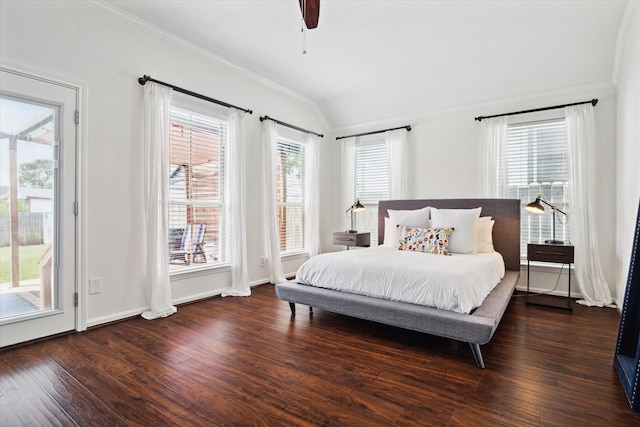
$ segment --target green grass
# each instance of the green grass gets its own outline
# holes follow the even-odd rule
[[[45,249],[46,245],[34,245],[32,246],[19,246],[19,253],[20,280],[26,280],[38,278],[40,275],[40,267],[38,262]],[[0,249],[0,283],[11,282],[11,247],[4,247]]]

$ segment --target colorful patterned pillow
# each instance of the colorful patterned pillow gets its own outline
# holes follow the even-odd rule
[[[434,254],[450,255],[447,249],[449,242],[449,236],[454,229],[452,228],[422,228],[406,226],[399,226],[400,232],[400,238],[398,250],[406,250],[419,251]]]

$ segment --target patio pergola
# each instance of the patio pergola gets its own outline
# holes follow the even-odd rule
[[[196,229],[187,227],[190,224],[202,223],[206,225],[205,241],[218,242],[218,233],[219,219],[212,200],[221,200],[221,185],[224,185],[221,174],[225,172],[220,164],[222,149],[219,134],[194,127],[187,119],[183,122],[179,118],[171,122],[170,137],[170,150],[171,178],[177,178],[179,183],[170,187],[170,198],[172,205],[177,209],[170,212],[170,226],[178,230]],[[181,185],[184,176],[184,189]]]
[[[9,139],[9,188],[8,197],[10,213],[10,237],[11,259],[11,279],[12,287],[20,287],[19,268],[19,234],[18,211],[18,175],[17,156],[18,142],[23,141],[33,142],[51,145],[55,139],[51,128],[54,118],[54,114],[49,110],[46,114],[28,118],[26,123],[18,124],[13,120],[2,120],[2,126],[14,127],[11,129],[0,129],[0,139]],[[39,135],[32,135],[39,132]]]

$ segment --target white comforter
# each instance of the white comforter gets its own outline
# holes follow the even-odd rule
[[[461,313],[469,313],[483,302],[486,297],[499,282],[505,273],[504,260],[498,252],[477,254],[454,254],[450,256],[429,254],[411,251],[400,251],[393,248],[379,246],[371,248],[322,254],[314,257],[305,262],[297,272],[296,281],[303,284],[397,301],[429,306]]]

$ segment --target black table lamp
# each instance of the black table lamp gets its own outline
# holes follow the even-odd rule
[[[360,212],[365,210],[365,208],[359,201],[359,199],[358,199],[346,210],[346,214],[351,218],[351,229],[346,231],[349,233],[357,233],[357,232],[354,228],[354,223],[353,212]]]
[[[543,214],[545,209],[542,203],[552,208],[553,217],[552,222],[553,222],[552,231],[552,239],[548,240],[545,240],[545,243],[554,244],[564,244],[564,241],[556,239],[555,233],[556,211],[564,215],[568,218],[567,214],[563,211],[559,209],[555,206],[545,201],[541,193],[536,198],[534,202],[529,203],[525,208],[528,212],[540,214]]]

